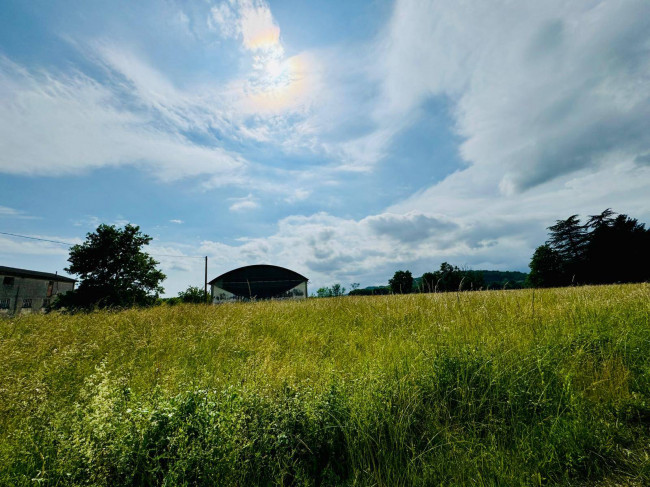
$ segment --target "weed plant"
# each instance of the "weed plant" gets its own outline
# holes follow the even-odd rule
[[[317,299],[298,301],[166,306],[148,309],[71,315],[56,314],[24,316],[0,321],[0,485],[321,485],[397,486],[402,485],[645,485],[650,484],[650,284],[556,289]]]

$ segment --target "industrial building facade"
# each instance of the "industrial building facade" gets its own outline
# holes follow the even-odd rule
[[[239,268],[225,273],[210,281],[212,302],[216,303],[225,301],[267,299],[303,299],[307,297],[307,278],[289,269],[271,265],[252,265]]]
[[[0,315],[14,315],[24,313],[41,312],[47,309],[57,295],[73,290],[76,280],[56,274],[9,267],[0,266]]]

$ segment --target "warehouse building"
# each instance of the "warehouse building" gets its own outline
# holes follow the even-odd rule
[[[252,265],[235,269],[221,275],[210,281],[212,302],[216,303],[225,301],[240,300],[271,299],[303,299],[307,297],[307,278],[289,269],[272,265]]]
[[[59,294],[63,294],[74,289],[75,280],[61,275],[50,273],[10,267],[0,266],[0,315],[13,315],[22,313],[41,312],[47,309],[55,297]]]

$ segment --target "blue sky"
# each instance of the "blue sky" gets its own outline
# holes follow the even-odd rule
[[[416,275],[438,268],[442,260],[466,267],[525,271],[534,248],[545,240],[545,227],[572,214],[592,215],[609,207],[650,222],[650,3],[640,0],[515,2],[380,1],[365,2],[228,0],[114,2],[5,0],[0,18],[0,231],[76,243],[100,223],[136,224],[154,239],[150,247],[168,278],[164,283],[168,296],[202,281],[202,261],[191,256],[209,255],[211,277],[241,265],[265,263],[287,266],[311,278],[311,289],[335,283],[384,284],[396,269],[409,269]],[[61,273],[67,262],[66,246],[0,235],[0,264]]]

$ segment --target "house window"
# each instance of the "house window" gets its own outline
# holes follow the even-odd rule
[[[32,299],[30,298],[25,298],[23,299],[22,308],[31,308],[32,306]]]
[[[4,298],[0,299],[0,309],[9,309],[10,307],[10,298]]]
[[[13,286],[14,284],[15,278],[10,276],[5,276],[3,280],[3,285],[9,286]]]

